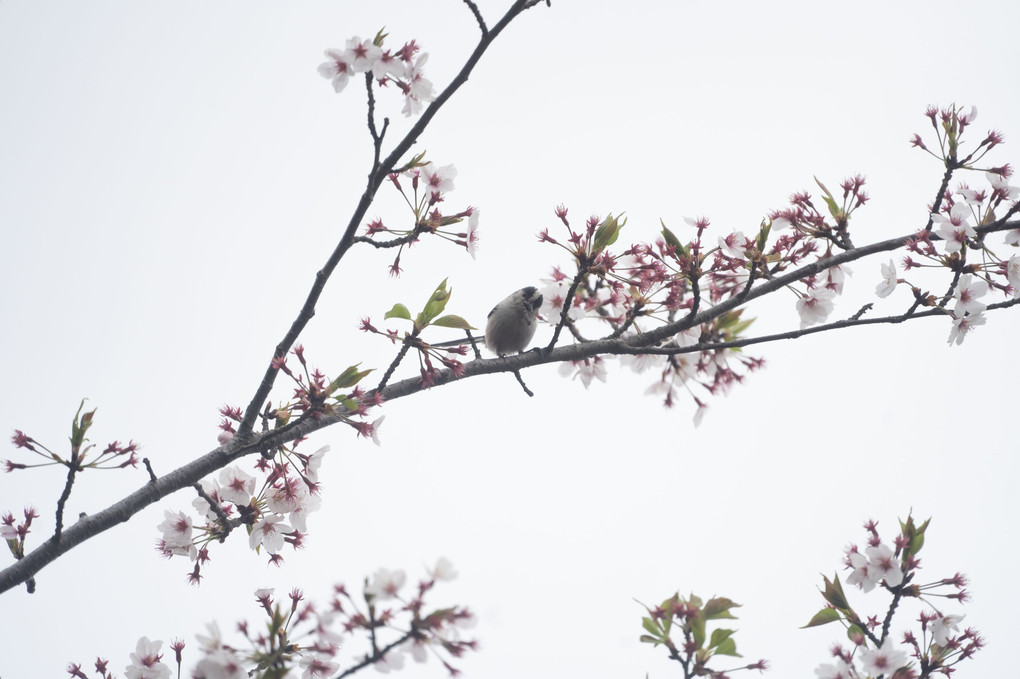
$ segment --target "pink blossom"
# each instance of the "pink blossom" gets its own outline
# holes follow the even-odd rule
[[[861,648],[861,652],[863,669],[869,676],[876,677],[880,676],[891,677],[896,670],[908,664],[908,657],[905,652],[895,649],[893,639],[890,634],[878,649]]]
[[[876,288],[876,294],[881,298],[888,297],[895,289],[898,282],[896,264],[890,259],[888,264],[881,264],[882,280]]]
[[[252,528],[249,538],[250,548],[255,549],[261,545],[270,554],[276,554],[283,548],[286,534],[292,531],[292,527],[284,522],[284,517],[273,514],[265,514]]]
[[[1014,297],[1020,297],[1020,255],[1015,255],[1006,263],[1006,274],[1008,282],[1013,289],[1013,293]]]
[[[810,290],[807,294],[799,299],[795,305],[801,318],[801,328],[823,322],[833,310],[834,306],[832,301],[836,293],[832,290],[824,287]]]
[[[390,570],[383,568],[379,568],[373,575],[373,581],[365,588],[365,594],[376,598],[382,600],[390,599],[396,597],[400,589],[406,583],[406,573],[402,570]]]
[[[327,49],[324,53],[329,60],[319,65],[318,69],[318,73],[322,76],[330,80],[336,93],[340,93],[346,86],[353,72],[352,58],[344,51],[333,49]]]
[[[953,316],[951,332],[947,341],[951,345],[955,342],[956,345],[960,345],[964,340],[966,335],[976,327],[985,324],[986,320],[982,312],[959,317]]]
[[[162,645],[162,641],[150,641],[147,637],[143,637],[138,640],[135,652],[130,654],[131,664],[125,668],[125,676],[129,679],[169,679],[171,675],[171,669],[161,661],[162,656],[159,652]]]
[[[945,250],[949,253],[959,252],[967,240],[976,238],[976,230],[969,224],[970,210],[965,203],[957,203],[952,206],[949,216],[933,213],[931,216],[933,223],[938,225],[935,232],[945,240]]]
[[[954,297],[957,301],[952,312],[954,316],[961,317],[966,314],[973,314],[981,312],[988,306],[977,299],[988,292],[988,284],[980,278],[976,279],[971,274],[965,274],[960,277],[954,292]]]

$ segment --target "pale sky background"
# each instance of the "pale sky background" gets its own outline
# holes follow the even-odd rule
[[[946,319],[826,334],[755,349],[768,366],[718,400],[697,430],[687,401],[668,411],[642,392],[650,381],[611,364],[609,381],[586,390],[547,365],[524,374],[536,397],[528,399],[507,374],[479,378],[388,404],[380,449],[338,427],[317,433],[307,450],[328,442],[323,508],[310,519],[308,547],[273,569],[238,535],[214,549],[200,589],[186,584],[187,561],[162,561],[152,549],[164,509],[188,509],[193,496],[182,492],[75,550],[38,574],[38,592],[12,591],[0,596],[0,678],[61,677],[66,664],[106,657],[120,677],[138,638],[186,638],[186,670],[198,661],[193,635],[214,619],[227,631],[240,619],[261,623],[251,592],[266,585],[323,599],[338,580],[353,586],[378,567],[405,568],[412,579],[445,554],[461,573],[430,601],[467,604],[478,614],[481,651],[458,663],[466,677],[681,677],[662,652],[638,643],[642,608],[677,591],[727,595],[740,603],[737,644],[748,660],[769,658],[773,677],[812,676],[841,629],[798,630],[822,605],[819,574],[840,570],[844,546],[865,540],[861,522],[874,517],[889,540],[900,516],[934,517],[923,556],[925,579],[968,573],[973,601],[962,609],[989,643],[957,676],[990,677],[1015,673],[1017,519],[1016,351],[1020,312],[997,312],[960,347],[948,347]],[[16,427],[61,452],[80,398],[99,408],[93,441],[135,439],[161,475],[215,447],[220,404],[245,405],[362,191],[370,159],[361,86],[337,95],[316,72],[323,50],[386,27],[394,47],[413,37],[430,53],[428,73],[439,88],[449,81],[477,40],[475,20],[460,2],[0,2],[0,276],[6,387],[0,395],[0,428],[6,438]],[[907,144],[928,104],[977,104],[976,137],[993,127],[1007,134],[991,163],[1020,163],[1020,97],[1015,86],[1017,2],[722,3],[557,1],[527,12],[502,36],[418,144],[435,162],[459,169],[450,206],[480,206],[483,239],[477,263],[455,247],[430,241],[406,253],[402,278],[387,277],[390,254],[356,249],[330,283],[302,340],[311,361],[332,374],[355,362],[384,367],[393,349],[355,329],[362,315],[379,322],[395,301],[417,306],[445,276],[455,291],[449,309],[481,325],[493,303],[567,261],[534,237],[564,202],[577,224],[589,213],[628,212],[623,242],[654,239],[660,219],[684,234],[683,216],[710,215],[717,231],[750,230],[793,192],[863,171],[873,200],[853,221],[858,244],[920,229],[941,176],[940,164]],[[0,477],[0,512],[34,504],[42,512],[31,547],[47,537],[64,472],[49,468]],[[96,512],[145,482],[141,470],[79,476],[67,513]],[[846,318],[872,297],[882,258],[857,263],[833,318]],[[794,295],[754,306],[759,333],[796,327]],[[384,91],[378,106],[393,119],[392,137],[407,128],[398,95]],[[370,215],[401,215],[398,195],[384,189]],[[874,313],[899,313],[910,301],[901,288]],[[405,668],[406,676],[445,677],[439,663]],[[884,612],[884,598],[855,596],[862,612]],[[479,2],[491,25],[509,1]],[[895,630],[916,629],[909,605]],[[23,458],[6,442],[0,458]]]

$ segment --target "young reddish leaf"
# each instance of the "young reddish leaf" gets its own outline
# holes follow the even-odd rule
[[[329,385],[328,392],[331,394],[339,389],[345,389],[354,386],[374,369],[370,369],[359,371],[356,367],[361,363],[349,367]]]
[[[703,612],[706,620],[717,619],[721,618],[736,619],[729,611],[732,608],[741,606],[727,598],[720,597],[711,599],[704,605]]]
[[[835,608],[841,611],[849,611],[850,607],[839,580],[838,575],[834,574],[834,579],[830,581],[824,576],[825,587],[823,591],[823,598],[831,605]]]

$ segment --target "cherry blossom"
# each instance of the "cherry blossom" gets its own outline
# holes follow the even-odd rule
[[[395,648],[387,652],[383,658],[374,664],[374,668],[381,673],[387,673],[393,670],[401,670],[404,666],[404,655],[399,648]]]
[[[735,231],[724,237],[720,236],[718,240],[719,246],[729,257],[744,259],[747,245],[747,237],[740,231]]]
[[[276,554],[283,548],[286,534],[292,531],[292,527],[283,522],[285,517],[266,513],[252,528],[249,538],[250,548],[255,549],[261,545],[269,554]]]
[[[1012,186],[1009,185],[1007,177],[1001,175],[993,172],[987,172],[986,177],[993,188],[993,191],[1004,199],[1011,202],[1020,199],[1020,187]]]
[[[382,56],[382,50],[370,40],[362,40],[358,37],[353,37],[347,40],[344,53],[348,58],[353,72],[357,73],[361,73],[372,70],[374,65],[379,61]]]
[[[881,264],[882,280],[876,288],[876,294],[881,298],[887,297],[894,291],[898,282],[897,271],[894,261],[890,259],[888,264]]]
[[[383,600],[394,598],[406,581],[406,573],[402,570],[390,570],[383,568],[379,568],[373,575],[373,579],[370,585],[365,588],[365,594]]]
[[[379,81],[383,81],[389,76],[397,78],[406,78],[408,74],[408,65],[397,55],[392,54],[388,51],[385,51],[372,66],[371,70],[374,78]]]
[[[934,641],[938,646],[945,647],[949,644],[950,637],[959,630],[958,624],[963,620],[964,615],[943,615],[932,622],[931,630]]]
[[[324,53],[329,60],[319,65],[317,70],[320,75],[330,80],[336,93],[340,93],[346,87],[353,72],[353,68],[350,55],[343,51],[334,49],[327,49]]]
[[[438,581],[450,581],[456,578],[457,574],[453,567],[452,563],[444,557],[440,557],[435,566],[430,572],[431,576]]]
[[[607,372],[604,360],[600,356],[596,356],[578,361],[565,362],[561,363],[558,370],[561,375],[566,376],[573,374],[573,378],[579,378],[586,389],[589,387],[594,378],[602,382],[606,382],[607,376]]]
[[[885,580],[886,586],[895,587],[902,584],[904,575],[900,561],[894,554],[891,548],[883,544],[866,548],[865,552],[869,560],[869,577],[873,577],[876,581]]]
[[[861,648],[861,660],[863,669],[869,676],[876,677],[883,675],[890,678],[895,671],[908,663],[908,657],[905,652],[895,649],[892,636],[888,636],[878,649]]]
[[[855,675],[851,667],[842,659],[838,659],[835,664],[821,664],[815,671],[817,679],[852,679]]]
[[[797,301],[796,307],[801,319],[801,329],[814,324],[824,322],[833,310],[834,305],[832,301],[836,294],[833,290],[826,288],[816,288],[811,290]]]
[[[164,535],[159,544],[159,549],[168,556],[173,555],[186,555],[193,560],[197,557],[197,549],[194,545],[192,539],[193,526],[191,518],[182,512],[176,512],[165,510],[165,520],[156,528]]]
[[[235,652],[227,648],[219,648],[208,652],[196,665],[192,672],[193,679],[247,679],[249,675],[242,661]]]
[[[330,451],[330,446],[327,445],[320,448],[310,455],[307,460],[304,467],[304,472],[307,479],[312,482],[317,482],[319,469],[326,453]]]
[[[420,177],[425,186],[426,190],[438,199],[448,192],[455,188],[453,180],[457,174],[456,168],[452,165],[447,165],[440,168],[433,163],[429,163],[421,169]]]
[[[434,101],[435,95],[432,83],[423,76],[423,68],[428,58],[428,54],[422,53],[413,64],[409,66],[407,74],[407,83],[403,88],[405,95],[405,104],[402,110],[403,114],[408,117],[415,115],[421,111],[425,103]]]
[[[331,661],[331,657],[328,654],[312,652],[302,656],[299,665],[303,668],[302,679],[311,679],[331,677],[340,669],[340,664]]]
[[[160,652],[162,641],[150,641],[147,637],[143,637],[138,640],[135,652],[130,654],[131,664],[125,668],[125,676],[129,679],[170,679],[172,669],[161,661],[162,656]]]
[[[479,238],[478,234],[479,208],[471,208],[471,213],[468,220],[468,230],[465,239],[465,246],[472,259],[476,259]]]
[[[974,329],[974,327],[985,324],[986,320],[983,313],[980,312],[960,317],[954,316],[948,342],[951,346],[955,341],[956,346],[962,344],[966,335]]]
[[[827,282],[825,287],[833,291],[837,294],[842,294],[845,281],[848,276],[852,275],[852,271],[847,265],[836,265],[829,268],[826,272]]]
[[[852,572],[847,579],[847,583],[851,585],[857,585],[865,592],[869,592],[874,589],[881,577],[876,577],[866,556],[854,549],[847,554],[847,563],[852,568]]]
[[[953,295],[957,302],[953,310],[953,316],[960,317],[966,314],[975,314],[983,311],[988,306],[977,299],[988,292],[988,284],[983,279],[975,279],[971,274],[965,274],[960,277]]]
[[[1006,274],[1008,282],[1012,288],[1013,297],[1020,297],[1020,256],[1015,255],[1006,263]]]
[[[235,465],[224,469],[219,473],[219,497],[224,501],[228,501],[240,506],[247,505],[255,491],[256,479]]]
[[[933,223],[937,224],[936,233],[945,240],[945,249],[947,253],[959,252],[968,239],[976,238],[976,231],[968,222],[970,215],[970,210],[965,203],[957,203],[951,208],[949,216],[933,213],[931,216]]]
[[[297,506],[288,514],[288,519],[295,530],[303,533],[307,532],[307,519],[308,515],[321,508],[322,500],[319,495],[309,492],[305,492]]]

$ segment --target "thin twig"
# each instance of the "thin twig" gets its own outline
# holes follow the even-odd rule
[[[251,437],[255,420],[274,384],[279,371],[273,364],[275,359],[285,357],[315,313],[315,306],[326,284],[347,252],[353,246],[356,231],[374,200],[375,195],[389,173],[423,133],[437,113],[460,87],[466,83],[470,74],[486,50],[511,21],[535,3],[517,1],[491,29],[483,35],[460,71],[451,82],[422,113],[416,122],[385,159],[374,163],[365,189],[350,219],[342,237],[322,268],[316,273],[314,282],[298,315],[283,338],[278,344],[260,383],[244,412],[236,437],[245,440]]]

